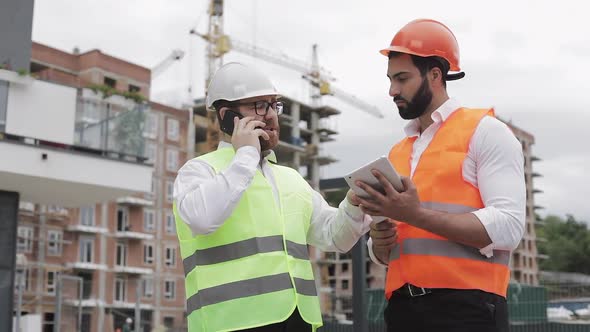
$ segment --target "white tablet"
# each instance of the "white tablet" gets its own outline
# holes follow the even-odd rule
[[[371,170],[375,169],[380,171],[398,192],[404,191],[403,185],[399,176],[390,162],[387,157],[383,156],[345,175],[345,180],[353,191],[360,197],[367,197],[367,193],[354,183],[359,180],[368,184],[376,190],[383,192],[382,186],[375,176],[372,174]]]
[[[390,162],[387,157],[383,156],[355,170],[344,176],[345,180],[351,189],[360,197],[368,197],[367,193],[355,184],[356,181],[361,181],[369,185],[375,189],[383,193],[384,191],[378,179],[370,172],[374,169],[379,170],[398,192],[405,191],[402,183],[400,177],[393,166]],[[385,217],[373,216],[373,221],[376,222],[386,219]]]

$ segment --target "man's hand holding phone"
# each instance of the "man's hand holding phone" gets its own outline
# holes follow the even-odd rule
[[[231,140],[233,146],[236,151],[241,147],[248,145],[256,147],[260,155],[261,149],[259,138],[269,140],[270,138],[268,134],[261,128],[264,128],[266,124],[262,121],[256,120],[252,117],[248,116],[241,119],[237,117],[233,117],[234,127]]]

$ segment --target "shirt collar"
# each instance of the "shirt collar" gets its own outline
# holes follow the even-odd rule
[[[461,107],[457,100],[453,98],[450,98],[445,102],[430,115],[434,123],[439,123],[443,122],[456,110]],[[419,119],[413,119],[406,124],[404,128],[405,135],[409,137],[420,136],[420,124]]]
[[[276,156],[273,150],[267,150],[262,152],[263,156],[264,154],[264,159],[273,163],[276,164],[277,162]],[[229,147],[233,147],[231,143],[223,141],[220,141],[218,147],[218,149]]]

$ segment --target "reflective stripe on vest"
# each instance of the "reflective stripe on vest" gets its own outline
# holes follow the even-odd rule
[[[423,255],[442,256],[452,258],[460,258],[509,266],[510,252],[502,250],[494,250],[492,257],[488,258],[482,255],[478,249],[468,246],[446,240],[432,239],[406,239],[394,247],[390,254],[390,261],[396,260],[400,258],[400,254],[413,255]]]
[[[254,279],[244,280],[200,290],[198,293],[190,297],[187,301],[187,312],[192,312],[199,309],[204,306],[215,304],[226,301],[284,290],[291,289],[292,285],[290,277],[288,273],[284,273],[277,275],[260,277]],[[316,296],[317,294],[314,280],[306,280],[298,278],[294,278],[298,294],[310,296]]]
[[[285,250],[282,236],[269,236],[265,237],[253,238],[220,246],[199,250],[183,260],[185,274],[187,274],[199,265],[206,265],[220,263],[242,258],[261,253],[266,253]],[[309,259],[309,255],[307,245],[300,244],[287,240],[287,253],[293,257],[300,259]]]
[[[421,287],[436,288],[478,289],[506,296],[509,277],[509,269],[510,251],[494,250],[492,257],[488,258],[481,254],[477,248],[460,244],[424,230],[402,222],[397,223],[398,244],[391,251],[385,291],[388,299],[393,292],[405,283],[411,283]],[[483,117],[493,114],[493,110],[480,110],[458,109],[451,114],[441,125],[431,141],[420,157],[412,178],[416,186],[422,207],[427,209],[456,214],[469,213],[484,207],[479,190],[463,178],[463,163],[466,157],[473,134]],[[392,147],[389,157],[397,172],[405,176],[410,176],[413,147],[416,137],[408,137]]]

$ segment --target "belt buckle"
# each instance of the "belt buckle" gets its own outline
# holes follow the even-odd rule
[[[429,293],[430,293],[430,291],[422,287],[418,287],[408,283],[407,285],[409,293],[411,297],[416,297],[425,295]],[[412,288],[418,289],[420,291],[416,293],[413,292]]]

